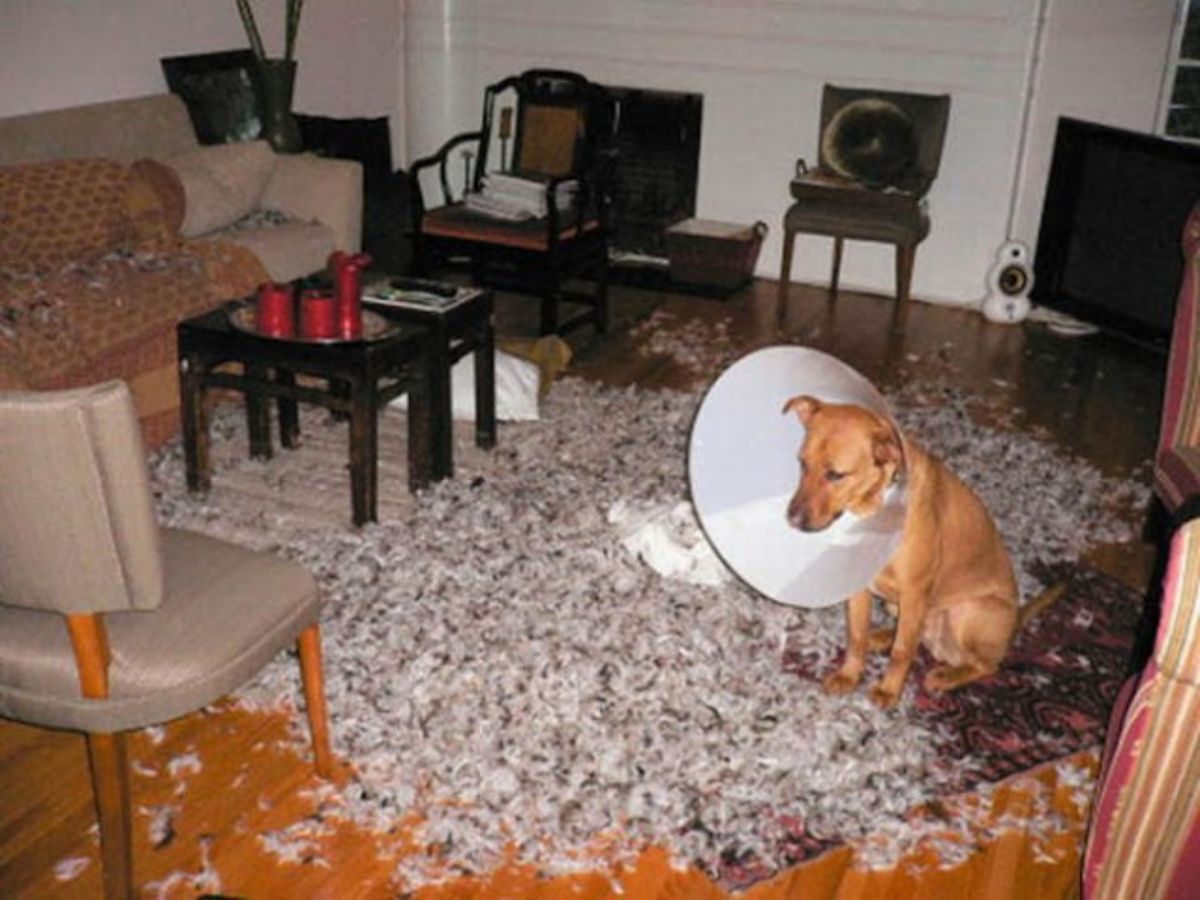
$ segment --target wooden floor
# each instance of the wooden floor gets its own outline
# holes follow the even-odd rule
[[[690,386],[712,377],[711,369],[755,347],[792,341],[834,353],[884,387],[935,374],[944,375],[1006,408],[1021,428],[1035,430],[1109,473],[1145,475],[1155,439],[1164,357],[1101,338],[1061,338],[1034,324],[1010,327],[989,324],[974,312],[914,303],[902,321],[888,299],[845,293],[832,305],[821,290],[794,285],[781,319],[774,282],[760,281],[726,301],[615,288],[613,333],[605,339],[575,339],[575,373],[612,383],[667,387]],[[206,893],[259,898],[300,897],[358,898],[396,896],[388,854],[403,851],[404,833],[372,838],[337,820],[308,818],[319,802],[319,783],[308,766],[281,745],[287,734],[283,718],[221,708],[170,723],[156,744],[152,733],[133,737],[135,830],[135,876],[142,885],[176,878],[146,896],[192,897]],[[98,860],[84,744],[80,737],[0,722],[0,897],[98,897]],[[527,871],[483,890],[472,883],[421,896],[610,896],[608,878],[578,878],[559,892]],[[719,897],[719,893],[696,874],[676,873],[652,855],[624,881],[626,896]],[[259,845],[258,831],[287,827],[319,831],[311,858],[280,864]],[[1149,556],[1144,547],[1102,548],[1095,559],[1132,585],[1144,587]],[[668,356],[643,352],[645,340],[630,337],[630,327],[652,314],[674,334],[675,351]],[[501,332],[526,333],[535,320],[532,303],[502,297],[498,315]],[[78,858],[83,871],[71,880],[57,880],[54,866]],[[171,824],[151,839],[149,824],[155,813]],[[203,765],[198,771],[187,765],[193,752]]]

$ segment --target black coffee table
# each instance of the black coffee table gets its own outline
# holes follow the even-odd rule
[[[372,298],[369,288],[364,297],[364,308],[377,312],[392,320],[423,326],[431,332],[429,390],[433,413],[432,419],[435,467],[434,479],[453,476],[453,430],[451,384],[451,369],[456,362],[470,353],[474,354],[475,439],[477,446],[487,449],[495,446],[497,434],[495,391],[494,307],[492,291],[475,288],[457,288],[453,285],[399,278],[395,284],[428,285],[454,295],[441,306],[405,300],[403,293],[391,300]]]
[[[401,394],[408,394],[408,489],[415,491],[451,469],[433,436],[450,423],[434,422],[440,415],[430,402],[431,331],[421,326],[389,318],[377,336],[355,341],[312,342],[261,336],[246,327],[246,315],[239,316],[240,328],[231,317],[247,307],[245,301],[236,301],[178,324],[177,332],[184,447],[189,491],[202,492],[210,487],[207,414],[203,400],[206,389],[225,388],[241,392],[245,397],[251,457],[270,458],[272,451],[269,399],[277,399],[281,445],[293,448],[299,433],[297,403],[311,403],[349,416],[349,447],[353,522],[357,526],[376,519],[377,491],[377,416],[379,409]],[[217,369],[225,363],[241,363],[242,372]],[[296,376],[311,376],[298,384]]]

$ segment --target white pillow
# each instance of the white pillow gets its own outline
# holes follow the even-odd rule
[[[530,421],[539,419],[539,393],[540,371],[536,364],[501,351],[495,351],[495,386],[497,419],[503,421]],[[475,422],[474,356],[472,352],[459,360],[451,369],[451,411],[453,419]],[[407,395],[401,395],[392,405],[401,409],[407,409]]]
[[[275,153],[265,140],[205,146],[166,158],[164,162],[178,173],[185,195],[185,211],[180,233],[185,237],[195,237],[222,229],[257,210],[268,181],[276,163]]]

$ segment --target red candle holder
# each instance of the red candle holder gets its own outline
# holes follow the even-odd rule
[[[305,289],[301,296],[301,332],[304,337],[314,339],[330,339],[338,336],[337,302],[333,294],[317,289]]]
[[[294,333],[294,297],[291,285],[268,282],[259,286],[256,301],[255,326],[261,334],[274,337],[291,337]]]
[[[341,337],[351,339],[361,337],[362,333],[361,280],[363,271],[373,259],[367,254],[362,253],[350,255],[342,251],[336,251],[330,255],[328,263],[338,310],[338,329]]]

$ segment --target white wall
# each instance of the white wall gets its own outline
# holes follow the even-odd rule
[[[1045,187],[1052,154],[1058,116],[1069,116],[1144,132],[1155,131],[1164,72],[1168,59],[1178,4],[1173,0],[1048,0],[1040,52],[1038,56],[1022,175],[1016,187],[1013,235],[1035,248]]]
[[[483,86],[500,77],[534,65],[574,68],[601,82],[700,92],[705,95],[698,210],[701,216],[749,222],[762,218],[772,227],[758,270],[767,277],[778,273],[781,217],[788,203],[787,184],[796,156],[815,156],[820,89],[824,81],[953,94],[953,107],[942,171],[930,197],[934,230],[917,255],[916,295],[957,304],[978,299],[993,252],[1007,236],[1010,207],[1014,207],[1014,235],[1035,242],[1056,118],[1065,114],[1151,131],[1177,2],[1171,0],[658,0],[307,0],[301,25],[296,109],[341,116],[390,115],[397,165],[430,151],[453,132],[477,127]],[[234,0],[0,0],[0,116],[165,90],[159,57],[246,46]],[[843,283],[890,292],[893,254],[884,246],[855,243],[847,248]],[[1015,181],[1026,77],[1033,62],[1037,12],[1044,6],[1047,18],[1020,181]],[[801,238],[792,277],[822,283],[828,277],[828,241]],[[281,0],[252,0],[270,53],[281,51]]]
[[[166,56],[248,47],[234,0],[0,0],[0,116],[4,116],[166,91],[159,60]],[[402,85],[403,33],[403,0],[309,0],[305,3],[296,50],[298,65],[295,108],[302,112],[340,116],[391,116],[395,151],[403,147]],[[283,53],[283,0],[251,0],[268,54]]]
[[[477,127],[483,86],[492,80],[534,65],[576,69],[598,82],[704,93],[698,212],[703,217],[769,224],[772,230],[760,259],[759,274],[778,275],[781,220],[789,200],[788,182],[797,156],[815,157],[821,87],[824,82],[953,94],[951,122],[941,174],[930,197],[934,230],[919,252],[914,287],[917,295],[952,302],[978,299],[990,257],[1004,237],[1024,85],[1034,23],[1034,0],[911,0],[902,4],[881,0],[743,0],[735,3],[724,0],[509,0],[484,4],[467,0],[409,0],[406,17],[408,144],[410,158],[432,151],[448,134]],[[843,283],[891,291],[894,281],[892,248],[857,243],[847,247]],[[830,241],[804,236],[798,241],[793,278],[821,282],[828,277]]]

